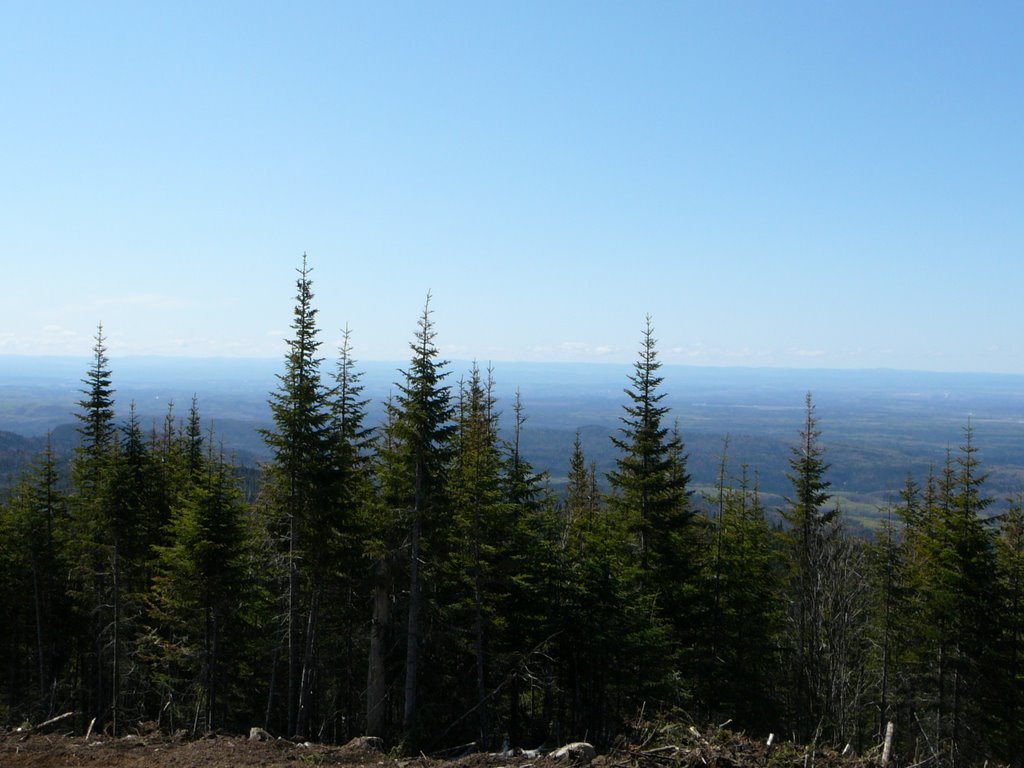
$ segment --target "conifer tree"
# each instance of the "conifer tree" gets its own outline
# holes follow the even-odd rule
[[[493,637],[496,602],[510,585],[500,583],[501,560],[509,557],[507,549],[514,534],[514,522],[502,493],[501,460],[497,432],[497,417],[491,376],[484,380],[478,367],[474,362],[469,378],[460,388],[457,427],[453,442],[454,452],[449,494],[453,508],[454,538],[466,545],[464,550],[452,550],[450,585],[461,594],[453,595],[454,601],[465,606],[462,610],[455,608],[454,626],[464,624],[472,627],[472,647],[467,656],[473,660],[476,681],[475,702],[471,705],[477,713],[477,740],[485,747],[490,739],[488,680],[494,664],[490,654],[495,642]],[[465,622],[456,617],[461,614],[467,617]]]
[[[624,390],[630,401],[625,407],[621,437],[613,437],[613,444],[622,452],[608,478],[614,492],[610,502],[625,514],[636,539],[641,571],[649,577],[651,587],[668,571],[685,572],[688,568],[678,560],[685,557],[685,549],[678,546],[685,538],[685,530],[692,517],[681,439],[662,422],[669,409],[661,404],[666,394],[658,390],[663,382],[650,317],[648,315],[639,356],[630,379],[631,387]]]
[[[591,471],[588,467],[582,445],[580,431],[576,430],[570,461],[564,505],[563,547],[568,546],[571,540],[578,540],[582,531],[591,521],[598,505],[598,499],[592,492]],[[579,542],[575,541],[574,549],[579,546]]]
[[[560,515],[545,486],[546,475],[536,472],[521,450],[521,443],[527,419],[521,395],[517,389],[513,406],[513,438],[506,444],[503,471],[503,501],[509,508],[513,528],[509,541],[505,542],[505,556],[502,563],[505,595],[503,609],[492,621],[503,630],[493,652],[502,656],[502,665],[494,680],[508,679],[507,732],[510,745],[522,744],[527,732],[537,733],[532,717],[524,723],[525,689],[539,680],[549,681],[553,678],[548,652],[556,625],[558,584],[562,573],[559,547],[561,538]],[[547,697],[549,685],[541,684],[542,697]],[[536,734],[537,743],[543,740],[545,733]]]
[[[912,732],[909,726],[913,723],[908,685],[909,655],[914,621],[910,589],[910,575],[913,571],[917,540],[921,533],[920,491],[912,475],[908,474],[896,505],[885,510],[887,515],[875,537],[871,551],[872,619],[875,654],[873,665],[876,672],[876,687],[877,719],[873,732],[882,739],[888,722],[893,721],[900,739],[905,740],[905,732]]]
[[[66,569],[67,515],[65,494],[60,488],[55,455],[48,437],[46,449],[24,474],[8,504],[0,506],[0,569],[6,577],[7,606],[0,624],[6,627],[0,635],[5,638],[7,666],[6,683],[9,711],[32,719],[50,717],[57,707],[71,703],[57,700],[57,684],[69,655],[67,612],[68,604],[61,578]]]
[[[118,450],[112,461],[109,472],[109,485],[100,534],[101,549],[106,553],[110,592],[109,655],[111,729],[118,734],[127,717],[143,716],[147,691],[146,671],[141,665],[124,662],[136,656],[137,645],[142,638],[144,603],[151,584],[155,547],[162,537],[168,506],[159,466],[153,459],[151,446],[144,438],[133,402],[128,420],[122,427]]]
[[[787,537],[790,561],[789,595],[791,631],[790,667],[792,678],[793,714],[798,725],[798,735],[805,740],[811,737],[823,714],[825,678],[825,660],[821,652],[822,642],[823,600],[821,570],[825,557],[826,539],[834,533],[831,526],[837,511],[824,508],[830,497],[830,482],[824,478],[829,466],[825,460],[812,398],[809,392],[805,399],[804,421],[798,445],[794,446],[787,476],[793,487],[793,494],[782,514],[789,526]]]
[[[97,330],[93,352],[93,361],[82,383],[87,387],[81,393],[85,396],[78,403],[80,411],[75,414],[80,423],[78,430],[80,443],[76,453],[75,470],[75,480],[76,490],[86,504],[89,496],[97,491],[101,482],[105,464],[115,440],[116,431],[112,381],[102,323]]]
[[[999,690],[1001,703],[995,718],[997,735],[1006,754],[1021,754],[1024,749],[1024,732],[1020,727],[1021,717],[1024,712],[1024,494],[1018,493],[1009,500],[1009,506],[1001,523],[997,545],[997,563],[999,568],[1002,624],[1001,658],[1004,674]]]
[[[69,554],[72,561],[70,591],[73,596],[73,612],[75,621],[79,678],[74,686],[80,693],[80,710],[85,718],[95,717],[100,725],[104,725],[111,706],[109,668],[105,663],[108,622],[107,607],[111,604],[110,563],[108,554],[109,514],[112,464],[118,447],[112,381],[102,323],[96,332],[92,363],[83,382],[82,399],[78,402],[79,440],[72,467],[73,486],[70,501],[73,530]]]
[[[236,479],[224,459],[211,451],[173,505],[168,545],[158,547],[153,593],[154,617],[159,621],[151,641],[156,645],[165,708],[176,707],[179,720],[191,718],[206,731],[231,723],[231,705],[242,705],[238,695],[240,650],[246,639],[246,604],[253,600],[252,585],[247,583],[245,568],[246,542],[244,511]],[[198,416],[193,404],[193,420]]]
[[[324,585],[322,648],[321,659],[324,696],[335,704],[320,717],[322,727],[336,739],[357,736],[362,695],[365,691],[365,658],[362,654],[365,642],[366,611],[365,596],[372,586],[364,558],[364,549],[369,533],[368,515],[374,493],[371,465],[373,430],[365,425],[367,400],[363,397],[362,373],[354,360],[350,330],[346,327],[343,331],[329,399],[329,498],[319,532],[326,544],[320,550],[323,560],[315,565],[323,571]]]
[[[637,553],[636,570],[640,588],[654,601],[656,621],[670,626],[677,654],[692,643],[695,609],[692,585],[696,571],[694,515],[684,450],[678,427],[671,429],[663,423],[669,408],[661,404],[666,394],[659,389],[663,383],[650,316],[646,320],[639,356],[625,392],[629,398],[619,436],[611,439],[620,452],[615,468],[608,476],[611,492],[609,503],[611,510],[620,517],[632,535]]]
[[[778,692],[776,688],[780,658],[778,650],[782,632],[782,614],[776,596],[781,589],[779,560],[765,513],[756,479],[752,487],[747,466],[743,466],[736,487],[730,485],[727,469],[727,440],[720,463],[715,514],[708,519],[708,529],[703,537],[710,557],[703,580],[708,591],[702,599],[708,618],[700,624],[706,629],[694,642],[694,652],[699,655],[694,694],[709,720],[729,716],[739,727],[756,729],[769,728],[778,720]]]
[[[435,534],[450,523],[444,491],[454,429],[450,387],[443,383],[448,374],[445,361],[440,360],[428,294],[411,347],[412,357],[408,371],[403,371],[403,381],[397,384],[398,394],[388,407],[389,418],[383,462],[386,466],[383,471],[388,476],[385,503],[404,520],[408,534],[408,597],[404,672],[403,727],[406,739],[413,743],[416,739],[420,667],[423,640],[422,621],[424,602],[422,563],[441,560],[443,543]]]
[[[1003,674],[997,665],[996,641],[1000,630],[997,622],[999,598],[998,582],[992,578],[996,571],[994,531],[985,518],[985,512],[994,500],[983,492],[987,474],[982,470],[972,424],[968,421],[956,463],[956,480],[951,519],[952,549],[955,566],[952,588],[956,597],[956,615],[953,624],[954,659],[953,676],[953,738],[958,747],[968,753],[984,748],[991,725],[993,703],[992,694]]]
[[[553,655],[557,663],[553,686],[545,700],[544,721],[553,724],[545,735],[561,741],[585,738],[601,745],[609,742],[621,721],[642,707],[644,701],[670,702],[676,695],[673,665],[677,643],[664,616],[664,606],[648,588],[638,555],[636,519],[618,498],[610,496],[606,505],[597,490],[596,473],[577,438],[570,461],[570,474],[557,537],[558,547],[553,550],[560,573],[553,594],[555,612],[551,622]]]
[[[319,566],[326,558],[321,546],[330,542],[320,535],[320,526],[328,504],[325,495],[329,470],[329,420],[328,393],[321,380],[318,332],[310,267],[304,254],[296,285],[297,290],[284,373],[278,375],[279,387],[269,398],[274,427],[263,434],[274,456],[269,475],[273,525],[281,541],[282,567],[286,584],[283,596],[284,610],[284,644],[286,648],[286,729],[289,734],[305,736],[308,724],[313,667],[315,663],[318,614],[322,597]]]

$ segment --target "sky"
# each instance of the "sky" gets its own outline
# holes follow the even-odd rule
[[[648,314],[663,362],[696,365],[1024,372],[1024,4],[1017,2],[528,2],[36,2],[0,0],[0,354],[88,355],[101,322],[110,356],[283,356],[303,253],[308,256],[325,354],[330,357],[346,324],[359,360],[404,360],[428,293],[440,352],[453,359],[622,363],[635,359]]]

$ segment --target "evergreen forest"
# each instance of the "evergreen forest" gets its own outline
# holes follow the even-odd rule
[[[408,362],[398,374],[381,423],[372,426],[349,331],[336,351],[322,349],[310,268],[304,258],[298,274],[287,352],[269,401],[274,425],[262,434],[272,458],[256,473],[241,471],[204,424],[198,396],[183,415],[172,407],[159,423],[142,423],[133,404],[120,403],[101,325],[77,404],[78,444],[70,465],[46,449],[0,502],[0,659],[0,722],[11,726],[74,711],[78,728],[123,735],[142,721],[196,736],[261,727],[276,735],[336,743],[367,733],[410,755],[474,743],[483,750],[587,740],[604,747],[657,723],[728,724],[731,729],[868,751],[894,723],[893,764],[970,765],[1024,755],[1024,494],[997,500],[986,491],[986,470],[969,421],[925,475],[910,474],[876,531],[853,530],[832,496],[827,445],[811,393],[794,427],[783,506],[766,509],[757,466],[736,465],[723,442],[714,493],[693,494],[686,443],[667,406],[653,323],[647,318],[624,390],[614,469],[601,477],[576,438],[566,488],[557,492],[520,451],[520,437],[530,429],[528,402],[498,402],[490,366],[454,372],[440,354],[428,296],[412,330]]]

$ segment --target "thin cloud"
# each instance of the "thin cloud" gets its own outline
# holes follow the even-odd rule
[[[822,357],[828,354],[826,351],[818,349],[806,349],[798,348],[792,350],[792,354],[798,357],[807,358],[811,358]]]
[[[184,298],[155,293],[136,293],[131,294],[108,296],[92,296],[82,303],[73,303],[67,304],[62,307],[63,312],[78,313],[94,313],[105,310],[128,307],[134,309],[141,309],[153,311],[178,311],[196,307],[196,302]]]
[[[77,337],[78,333],[75,331],[56,324],[49,324],[43,326],[41,330],[44,336],[53,339],[64,339]]]

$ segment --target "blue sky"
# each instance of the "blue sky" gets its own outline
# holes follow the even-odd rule
[[[652,314],[663,361],[686,364],[1024,372],[1024,137],[1024,3],[521,2],[507,3],[54,3],[0,2],[0,241],[5,297],[0,315],[0,353],[88,355],[97,323],[104,322],[111,355],[280,356],[291,317],[296,269],[305,251],[312,266],[326,352],[347,322],[361,359],[403,360],[428,289],[442,352],[457,359],[623,362],[634,359],[646,313]]]

